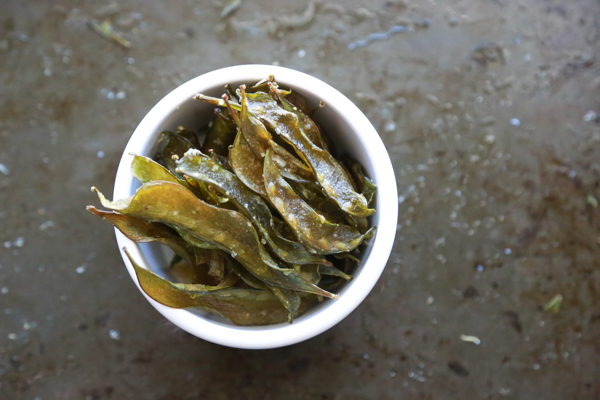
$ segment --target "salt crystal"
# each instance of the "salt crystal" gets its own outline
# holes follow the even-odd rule
[[[20,248],[22,248],[24,244],[24,239],[22,237],[18,237],[13,243],[14,246]]]
[[[109,333],[110,338],[114,340],[118,340],[120,339],[120,335],[118,331],[116,330],[110,330]]]
[[[298,52],[298,57],[300,58],[304,58],[306,55],[306,51],[304,49],[300,49]]]
[[[10,170],[4,165],[5,164],[0,163],[0,172],[4,174],[5,175],[9,175]]]
[[[7,294],[9,292],[9,288],[7,287],[2,287],[0,291],[1,291],[2,294]]]
[[[520,120],[516,118],[512,118],[510,121],[510,123],[512,126],[516,126],[517,127],[521,125],[521,124]]]

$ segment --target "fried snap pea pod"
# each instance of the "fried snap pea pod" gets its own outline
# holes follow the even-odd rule
[[[132,175],[143,184],[152,181],[162,180],[180,184],[191,190],[201,199],[207,201],[215,201],[212,195],[204,183],[200,182],[189,182],[183,177],[177,175],[174,169],[173,173],[158,163],[146,157],[135,155],[131,167]],[[218,204],[217,201],[213,204]]]
[[[239,126],[242,133],[247,141],[249,146],[257,158],[262,159],[264,158],[266,150],[271,146],[272,139],[271,135],[267,130],[259,118],[256,117],[248,112],[248,103],[244,85],[240,86],[241,92],[241,110],[239,120]],[[265,93],[260,92],[254,95],[260,94],[265,95]]]
[[[284,91],[278,88],[277,83],[271,83],[269,86],[271,95],[279,101],[283,109],[294,114],[298,117],[299,124],[310,141],[318,147],[325,150],[326,148],[319,129],[315,122],[303,111],[289,101],[289,98],[293,91]]]
[[[202,147],[203,152],[208,153],[211,149],[217,154],[225,157],[228,155],[229,147],[234,141],[236,134],[236,126],[231,116],[227,110],[215,109],[216,118],[215,118]]]
[[[210,159],[202,157],[186,155],[177,162],[177,170],[196,179],[212,185],[229,198],[245,216],[251,220],[266,242],[278,257],[286,262],[294,264],[330,264],[329,262],[315,255],[310,254],[302,244],[284,239],[277,234],[269,207],[261,197],[255,194],[238,179],[236,175],[227,171]]]
[[[267,198],[264,185],[263,175],[263,163],[261,159],[257,158],[251,150],[246,140],[241,132],[238,132],[233,145],[230,150],[229,159],[232,169],[241,181],[249,188],[265,198]]]
[[[192,265],[195,261],[194,255],[188,244],[179,237],[175,231],[163,224],[149,221],[112,212],[101,211],[92,206],[86,206],[87,211],[109,222],[131,240],[138,243],[159,242],[169,247],[179,256]]]
[[[189,188],[191,188],[186,181],[171,173],[171,172],[161,165],[149,158],[137,155],[134,155],[134,160],[132,161],[131,168],[132,175],[143,184],[152,181],[159,180],[172,182],[181,184]]]
[[[200,145],[197,134],[193,131],[182,126],[178,126],[176,132],[174,132],[178,135],[183,137],[189,141],[195,148],[199,149]]]
[[[248,285],[253,288],[268,291],[274,294],[288,311],[288,321],[291,323],[296,316],[298,316],[301,303],[301,299],[298,293],[287,289],[283,289],[276,286],[265,283],[258,279],[247,271],[242,265],[229,256],[225,258],[228,267],[235,273]]]
[[[235,288],[231,286],[234,282],[233,278],[224,280],[221,284],[214,286],[172,283],[138,265],[125,248],[124,250],[135,270],[140,286],[148,296],[159,303],[172,308],[179,308],[200,307],[206,310],[220,315],[237,325],[264,325],[280,323],[288,321],[288,312],[273,294],[263,290]],[[300,311],[304,312],[314,301],[310,296],[302,299]]]
[[[377,190],[377,186],[374,181],[367,177],[364,173],[362,165],[357,161],[349,157],[345,157],[343,161],[347,165],[353,179],[356,184],[358,189],[365,197],[368,203],[371,202]]]
[[[161,133],[156,145],[157,151],[156,156],[153,158],[166,167],[170,171],[174,173],[176,166],[173,157],[177,158],[182,157],[185,152],[194,148],[194,145],[184,137],[172,132],[166,131]]]
[[[154,181],[144,184],[132,197],[112,202],[106,199],[96,188],[92,188],[98,195],[103,206],[123,214],[158,222],[185,229],[209,243],[227,251],[250,271],[255,276],[265,282],[287,289],[308,292],[336,299],[338,296],[323,290],[304,279],[292,269],[283,267],[273,259],[262,245],[250,222],[241,214],[234,211],[221,209],[202,202],[191,191],[180,185],[163,181]]]
[[[361,235],[357,229],[349,226],[331,223],[313,209],[294,192],[290,185],[286,182],[271,158],[271,150],[268,150],[265,158],[264,177],[267,193],[271,201],[302,242],[314,249],[321,254],[330,254],[350,251],[357,247],[363,241],[364,235]]]
[[[339,163],[329,152],[318,147],[310,141],[299,125],[298,117],[294,114],[280,109],[277,113],[273,112],[260,117],[272,126],[278,134],[293,146],[301,157],[312,169],[320,185],[329,198],[337,202],[341,209],[352,216],[365,217],[373,214],[375,210],[369,209],[365,197],[354,190],[352,183]]]

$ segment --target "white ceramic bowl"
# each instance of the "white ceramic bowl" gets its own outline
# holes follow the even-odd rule
[[[134,194],[139,185],[130,172],[132,153],[149,156],[160,132],[164,130],[172,130],[181,125],[194,129],[205,126],[212,116],[213,106],[191,98],[196,92],[219,97],[224,91],[223,86],[229,82],[234,88],[243,83],[252,84],[273,74],[281,87],[296,90],[306,98],[310,104],[316,105],[322,99],[327,106],[317,112],[315,118],[334,142],[339,154],[347,153],[362,163],[368,174],[378,185],[375,208],[378,212],[370,217],[372,225],[377,226],[377,233],[363,252],[362,261],[355,273],[354,278],[339,290],[340,298],[336,300],[325,300],[291,323],[254,327],[239,327],[211,314],[200,311],[169,308],[150,299],[140,288],[133,267],[121,248],[126,247],[134,258],[141,266],[167,277],[166,265],[167,259],[156,244],[135,244],[115,229],[117,240],[125,264],[132,278],[149,302],[166,318],[184,330],[200,338],[225,346],[249,349],[268,349],[294,344],[311,338],[329,329],[348,315],[360,304],[373,288],[384,269],[392,248],[396,231],[397,217],[397,190],[393,168],[388,154],[377,132],[362,112],[347,98],[338,91],[322,81],[306,74],[291,69],[268,65],[240,65],[221,69],[207,73],[191,80],[172,91],[150,110],[134,132],[125,149],[118,168],[113,195],[115,199],[125,198]]]

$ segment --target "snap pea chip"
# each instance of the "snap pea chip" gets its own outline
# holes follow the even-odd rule
[[[227,251],[240,262],[255,276],[265,282],[287,289],[313,293],[336,299],[338,296],[323,290],[305,280],[292,269],[281,265],[271,258],[260,242],[251,224],[242,214],[208,205],[197,198],[191,191],[180,185],[164,181],[154,181],[144,184],[132,197],[111,202],[104,197],[96,188],[92,188],[98,195],[103,206],[123,214],[146,219],[155,222],[160,222],[185,229],[213,245]]]
[[[86,206],[87,211],[109,222],[122,232],[126,237],[133,241],[138,243],[159,242],[171,248],[176,254],[190,263],[194,263],[194,255],[189,245],[177,235],[177,233],[166,225],[112,212],[101,211],[92,206]]]
[[[200,147],[198,136],[195,132],[182,126],[178,126],[176,131],[175,133],[180,136],[188,140],[194,147],[195,148],[199,149]]]
[[[284,239],[278,235],[274,228],[274,223],[268,206],[262,198],[251,191],[238,179],[236,175],[227,171],[210,159],[196,156],[186,156],[178,161],[178,171],[209,184],[213,185],[230,199],[245,216],[251,220],[266,242],[279,258],[286,262],[294,264],[310,264],[314,263],[325,264],[331,264],[325,260],[315,255],[310,254],[302,244]]]
[[[311,247],[321,254],[330,254],[350,251],[357,247],[363,240],[364,236],[355,228],[344,225],[331,223],[313,209],[295,193],[291,187],[284,179],[271,158],[271,150],[268,150],[265,158],[264,177],[266,184],[267,193],[271,201],[302,242]]]
[[[248,188],[266,198],[268,197],[265,191],[263,176],[263,163],[261,159],[257,158],[251,150],[246,140],[241,132],[239,132],[229,153],[229,159],[232,169],[238,177]]]
[[[264,120],[269,122],[284,139],[294,146],[295,150],[307,164],[312,168],[317,180],[327,195],[333,200],[337,202],[341,209],[352,216],[365,217],[373,214],[376,210],[368,208],[365,197],[354,190],[351,182],[337,160],[328,152],[314,145],[299,126],[298,116],[288,112],[279,112],[264,116]]]
[[[188,181],[185,176],[178,175],[175,171],[171,172],[161,165],[149,158],[137,155],[135,155],[131,167],[132,175],[143,184],[148,182],[161,180],[180,184],[191,190],[199,198],[205,201],[214,202],[214,204],[218,204],[209,191],[205,184],[201,182],[196,182]]]
[[[299,126],[302,127],[304,133],[313,144],[322,149],[326,148],[319,129],[317,125],[308,115],[289,101],[292,91],[284,91],[278,88],[277,83],[273,83],[269,86],[271,95],[276,99],[278,99],[283,109],[294,114],[298,117]]]
[[[280,145],[273,141],[270,148],[273,148],[272,157],[284,177],[299,182],[315,182],[315,179],[311,169],[304,164]]]
[[[345,273],[337,268],[333,266],[328,266],[322,265],[324,266],[319,266],[319,273],[322,275],[327,275],[340,277],[345,280],[351,280],[352,276]]]
[[[202,148],[203,152],[208,153],[211,149],[218,155],[225,157],[228,156],[229,146],[233,144],[237,131],[236,126],[231,116],[227,110],[217,109],[215,111],[216,118],[213,121]]]
[[[321,278],[319,267],[318,265],[294,265],[294,269],[300,274],[308,281],[316,285],[320,282]]]
[[[152,181],[159,180],[182,184],[187,187],[190,188],[189,184],[179,177],[171,173],[171,172],[161,165],[149,158],[137,155],[134,155],[134,160],[132,161],[131,168],[132,175],[143,184]]]
[[[345,252],[347,253],[342,253],[336,254],[334,255],[336,259],[341,259],[339,260],[348,259],[356,263],[356,264],[360,264],[360,260],[349,252]]]
[[[348,222],[349,216],[342,211],[336,203],[323,194],[318,184],[314,183],[297,182],[293,180],[288,180],[288,183],[294,191],[297,194],[311,207],[318,213],[322,215],[330,222],[341,224]],[[284,177],[286,176],[280,171]]]
[[[220,285],[214,286],[172,283],[138,265],[128,252],[124,249],[135,270],[140,286],[148,296],[159,303],[172,308],[182,308],[199,307],[208,311],[218,314],[236,324],[245,326],[274,324],[288,321],[288,312],[282,305],[275,295],[269,292],[255,289],[245,289],[232,287],[233,280],[226,279]],[[299,312],[304,312],[314,301],[311,297],[304,297]]]
[[[157,151],[155,157],[152,157],[155,159],[173,173],[175,173],[176,166],[173,157],[178,158],[182,157],[188,150],[195,148],[193,144],[184,137],[172,132],[166,131],[161,133],[156,145]]]
[[[229,161],[228,157],[220,155],[211,150],[209,150],[207,154],[212,159],[228,171],[233,172],[233,170],[229,162]]]
[[[338,161],[327,151],[318,147],[308,138],[300,124],[298,116],[290,112],[283,110],[271,96],[262,92],[246,95],[249,113],[255,115],[268,124],[295,149],[297,154],[310,166],[319,183],[327,195],[339,205],[341,209],[352,216],[365,217],[373,214],[375,209],[369,209],[365,197],[355,191],[351,181]],[[221,100],[197,94],[195,98],[222,106],[224,102]],[[241,106],[231,105],[234,110],[241,110]]]
[[[272,292],[279,300],[288,311],[288,321],[291,323],[296,316],[298,315],[301,303],[301,299],[298,293],[291,290],[279,288],[279,287],[269,284],[263,282],[251,274],[240,264],[229,256],[225,258],[227,265],[234,273],[238,274],[243,281],[249,286],[253,288]]]
[[[344,157],[343,161],[347,166],[354,181],[356,184],[358,192],[359,191],[364,195],[368,203],[371,202],[377,190],[377,186],[374,181],[367,177],[364,173],[362,165],[357,161],[349,157]]]
[[[263,159],[265,155],[266,149],[270,147],[272,140],[271,134],[267,130],[259,118],[248,112],[248,102],[244,84],[240,87],[241,91],[241,107],[239,127],[247,142],[252,151],[258,159]],[[266,95],[265,93],[259,92],[258,94]]]

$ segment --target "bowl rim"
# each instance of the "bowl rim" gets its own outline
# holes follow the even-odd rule
[[[192,79],[176,88],[159,101],[146,115],[135,130],[124,151],[117,170],[113,194],[114,199],[131,197],[134,180],[129,168],[133,157],[130,153],[143,154],[142,149],[148,148],[148,142],[157,128],[171,113],[197,93],[238,81],[254,82],[273,74],[282,85],[296,86],[322,100],[329,106],[337,109],[337,116],[344,119],[349,126],[353,126],[356,138],[365,150],[375,173],[374,180],[378,183],[377,212],[380,216],[369,256],[363,261],[364,265],[359,277],[354,279],[342,296],[327,307],[305,319],[294,323],[253,327],[228,326],[202,317],[187,310],[169,308],[153,300],[141,289],[133,267],[123,250],[125,246],[142,267],[147,267],[138,245],[127,238],[115,228],[117,242],[124,262],[131,277],[140,291],[157,311],[174,324],[193,335],[216,344],[243,349],[270,349],[295,344],[311,338],[331,328],[351,313],[366,297],[375,285],[384,270],[393,246],[396,232],[398,210],[397,205],[398,196],[394,171],[390,158],[379,135],[368,119],[356,105],[335,88],[313,76],[288,68],[270,65],[251,64],[233,66],[211,71]]]

